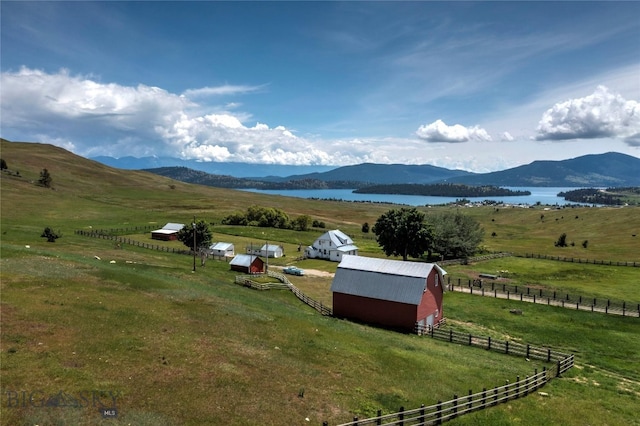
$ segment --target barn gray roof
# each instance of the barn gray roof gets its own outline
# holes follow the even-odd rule
[[[426,280],[433,269],[442,277],[446,272],[435,264],[418,262],[408,262],[359,256],[344,255],[338,267],[331,288],[331,292],[334,292],[415,305],[419,305],[426,287]]]
[[[257,257],[257,256],[245,254],[238,254],[230,261],[230,265],[238,266],[242,266],[249,267],[252,263]]]

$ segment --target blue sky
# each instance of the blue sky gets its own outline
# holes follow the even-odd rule
[[[237,161],[258,163],[338,166],[365,162],[424,164],[482,172],[499,170],[539,160],[559,160],[587,154],[614,151],[640,157],[640,2],[21,2],[1,1],[0,135],[9,140],[53,143],[84,156],[169,156],[206,161]]]

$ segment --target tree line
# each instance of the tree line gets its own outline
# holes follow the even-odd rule
[[[462,197],[508,196],[516,196],[531,195],[531,191],[515,190],[487,185],[481,186],[447,183],[439,184],[394,184],[374,185],[368,186],[354,190],[354,193],[379,194],[391,194],[410,195],[433,196]]]
[[[457,211],[426,215],[415,208],[402,208],[390,210],[379,217],[372,229],[377,238],[378,243],[387,256],[401,256],[406,261],[408,257],[419,258],[426,254],[428,258],[433,258],[436,252],[441,259],[462,258],[469,257],[477,251],[484,235],[484,231],[476,220]]]

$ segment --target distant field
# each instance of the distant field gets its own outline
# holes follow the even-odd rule
[[[362,222],[372,223],[389,207],[371,204],[303,200],[184,184],[146,173],[114,170],[47,145],[3,143],[1,153],[13,174],[1,173],[0,272],[0,366],[2,393],[0,423],[13,425],[54,424],[83,425],[320,424],[325,420],[332,424],[404,407],[412,408],[512,381],[546,366],[542,363],[320,316],[285,290],[255,291],[233,284],[234,275],[224,261],[210,261],[192,274],[192,257],[140,248],[74,234],[75,229],[122,228],[173,222],[189,223],[194,216],[213,222],[214,239],[234,242],[241,251],[249,243],[267,241],[284,245],[286,257],[271,262],[273,268],[293,263],[304,269],[334,272],[337,264],[316,260],[296,261],[298,244],[309,245],[324,229],[303,232],[219,226],[222,217],[253,204],[280,208],[293,217],[305,213],[351,235],[366,256],[383,256],[371,234],[361,233]],[[543,389],[549,396],[532,395],[449,422],[453,424],[583,425],[587,424],[638,425],[637,408],[640,404],[640,320],[446,292],[444,311],[451,329],[549,347],[576,355],[576,367]],[[496,209],[487,207],[464,209],[484,225],[486,251],[528,252],[609,260],[640,261],[640,216],[638,208]],[[508,270],[512,281],[576,292],[639,300],[640,268],[583,265],[512,257],[445,268],[452,277],[471,277],[480,272]],[[330,277],[290,277],[308,295],[330,304]],[[81,401],[82,407],[43,407],[40,401],[53,395]],[[42,188],[33,183],[44,166],[52,173],[54,190]],[[117,399],[118,419],[102,419],[97,408]],[[47,243],[40,235],[46,225],[63,233],[56,243]],[[576,245],[558,249],[553,243],[563,231]],[[129,238],[150,241],[147,232],[130,232]],[[509,313],[513,308],[522,309],[522,316]]]

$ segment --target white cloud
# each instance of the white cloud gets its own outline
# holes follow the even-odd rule
[[[446,125],[443,121],[439,119],[430,124],[420,126],[416,132],[417,136],[430,142],[441,142],[456,143],[472,141],[491,141],[492,139],[486,130],[477,126],[467,127],[457,124],[450,126]]]
[[[538,125],[535,140],[559,140],[582,139],[613,138],[623,139],[629,146],[640,146],[640,105],[637,101],[624,99],[620,94],[611,92],[606,86],[598,86],[594,93],[588,96],[558,103],[544,113]]]
[[[264,86],[233,85],[227,85],[215,87],[206,87],[194,89],[188,89],[183,92],[183,95],[189,98],[193,98],[211,96],[224,96],[241,94],[254,92],[264,87]]]
[[[503,141],[505,141],[509,142],[514,140],[514,138],[508,131],[504,131],[501,137],[502,142]]]
[[[230,161],[287,164],[335,164],[333,155],[315,147],[311,142],[297,137],[284,126],[271,127],[263,123],[257,123],[252,128],[242,123],[248,114],[223,112],[225,108],[209,107],[217,113],[202,112],[207,108],[190,100],[188,96],[242,93],[256,89],[248,86],[226,86],[219,88],[190,89],[181,95],[174,94],[160,88],[141,85],[134,87],[100,83],[86,76],[73,76],[66,69],[53,74],[22,67],[18,72],[3,72],[1,76],[1,116],[3,133],[26,135],[20,138],[46,139],[86,156],[106,155],[119,156],[166,155],[205,161]]]

